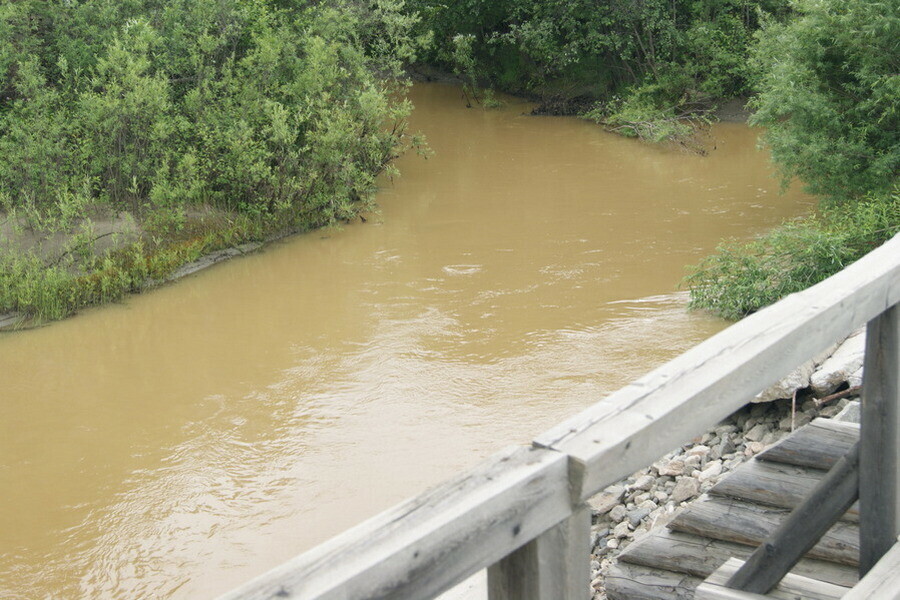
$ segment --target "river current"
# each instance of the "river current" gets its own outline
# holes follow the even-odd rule
[[[0,431],[0,598],[210,598],[511,444],[526,443],[535,435],[723,328],[726,322],[686,310],[686,294],[677,288],[687,265],[697,262],[726,237],[747,238],[809,209],[809,199],[793,190],[781,196],[765,154],[756,150],[756,131],[732,122],[713,126],[705,156],[617,137],[578,119],[526,116],[532,105],[510,98],[501,110],[468,109],[458,88],[439,84],[416,84],[411,129],[424,131],[435,154],[427,159],[410,152],[398,162],[402,177],[382,182],[378,213],[359,223],[294,237],[160,289],[43,328],[0,336]]]

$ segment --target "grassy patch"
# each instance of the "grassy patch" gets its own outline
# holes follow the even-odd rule
[[[869,197],[865,200],[827,208],[812,216],[791,221],[748,243],[728,242],[720,246],[715,254],[702,261],[684,280],[691,292],[691,307],[708,310],[727,319],[738,319],[778,300],[789,294],[800,291],[833,275],[900,232],[900,191],[896,188],[890,193]]]

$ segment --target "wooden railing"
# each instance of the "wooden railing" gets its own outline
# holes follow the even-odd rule
[[[511,447],[494,456],[475,469],[379,515],[223,596],[223,600],[293,598],[324,600],[432,598],[486,567],[490,600],[583,600],[589,597],[589,547],[590,513],[585,500],[715,425],[798,366],[868,322],[864,391],[860,477],[862,490],[860,513],[863,563],[871,566],[900,536],[900,386],[897,379],[900,372],[900,235],[828,280],[750,316],[538,437],[530,447]]]

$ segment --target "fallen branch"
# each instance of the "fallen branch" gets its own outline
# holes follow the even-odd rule
[[[839,392],[823,397],[824,398],[814,400],[817,407],[820,407],[835,400],[857,395],[861,394],[862,386],[854,386]]]

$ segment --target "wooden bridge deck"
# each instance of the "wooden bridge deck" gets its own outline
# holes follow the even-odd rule
[[[611,568],[605,579],[606,593],[611,600],[642,600],[693,599],[696,587],[733,557],[744,560],[810,492],[827,471],[859,438],[859,424],[827,419],[817,419],[736,469],[705,494],[685,507],[666,527],[651,531],[628,547]],[[858,582],[859,546],[859,508],[855,504],[793,570],[793,574],[849,589]]]

